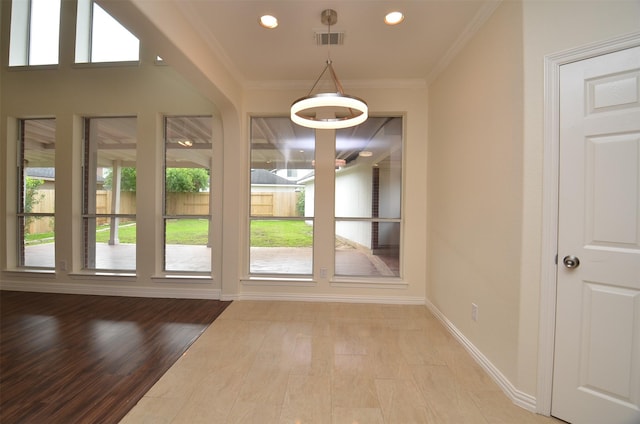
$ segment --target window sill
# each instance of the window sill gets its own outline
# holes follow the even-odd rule
[[[399,278],[377,278],[379,279],[356,277],[334,277],[330,282],[331,287],[354,288],[368,288],[401,289],[406,289],[409,285],[409,283]]]
[[[26,71],[56,71],[60,68],[58,64],[49,64],[45,65],[21,65],[7,66],[8,71],[15,71],[19,72]]]
[[[23,276],[28,275],[30,276],[46,278],[55,277],[56,273],[54,269],[50,268],[45,269],[43,268],[13,268],[9,269],[4,269],[3,272],[8,275]]]
[[[75,272],[70,272],[68,275],[72,278],[76,279],[79,278],[83,278],[108,279],[112,278],[125,279],[135,280],[137,276],[135,272],[134,273],[122,271],[86,270]]]
[[[76,62],[71,65],[72,68],[77,69],[105,68],[120,67],[138,67],[142,63],[138,60],[136,61],[127,61],[105,62]]]
[[[310,278],[302,278],[280,277],[248,277],[250,278],[241,279],[241,284],[245,286],[288,286],[309,287],[313,287],[317,286],[317,282]]]
[[[159,274],[151,277],[151,280],[156,283],[175,283],[182,284],[186,283],[205,284],[211,284],[214,280],[210,274]]]

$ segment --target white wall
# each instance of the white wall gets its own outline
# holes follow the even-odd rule
[[[315,190],[315,180],[312,179],[305,183],[305,216],[313,216],[315,208],[315,198],[314,194]]]
[[[372,170],[370,165],[357,165],[357,159],[355,165],[342,169],[336,172],[335,190],[336,192],[336,216],[343,217],[371,217],[372,191]],[[371,226],[368,222],[364,223],[340,221],[336,223],[336,234],[367,248],[371,248]]]
[[[74,23],[74,2],[62,2],[63,8],[61,28],[60,66],[46,69],[7,69],[5,61],[8,45],[9,13],[5,13],[10,2],[2,2],[2,59],[1,78],[2,82],[0,128],[0,196],[1,200],[0,239],[1,285],[5,288],[134,295],[173,295],[185,297],[219,297],[220,279],[175,281],[162,275],[162,201],[163,115],[218,115],[218,108],[169,66],[155,66],[156,51],[141,50],[141,64],[132,66],[73,66]],[[136,277],[112,277],[87,274],[82,271],[82,233],[81,229],[82,181],[82,119],[86,116],[137,116],[137,158],[138,182],[137,203],[138,225],[137,248],[138,268]],[[17,131],[16,119],[31,117],[56,117],[56,264],[65,261],[70,271],[57,270],[55,274],[31,273],[15,269],[15,203],[16,183],[15,166]],[[220,170],[212,188],[220,193]],[[218,239],[215,256],[221,254],[219,234]],[[216,118],[216,132],[220,131],[221,120]],[[221,154],[213,168],[221,168]]]
[[[373,166],[372,161],[365,161],[359,165],[357,160],[353,165],[336,172],[335,188],[337,201],[336,210],[336,216],[343,217],[371,217]],[[402,168],[398,165],[401,161],[402,149],[390,153],[392,157],[391,161],[384,160],[379,168],[378,216],[384,218],[396,218],[401,216],[402,196]],[[336,222],[336,234],[340,236],[355,242],[364,247],[371,248],[371,225],[367,223],[345,222]],[[394,231],[389,231],[391,227],[383,224],[379,229],[378,240],[381,245],[400,245],[399,234]],[[395,166],[390,166],[388,162],[393,162]]]
[[[67,291],[151,295],[158,286],[157,276],[161,260],[161,195],[161,114],[215,114],[223,118],[214,138],[225,141],[214,148],[220,187],[214,187],[214,210],[222,210],[215,218],[220,228],[215,230],[221,265],[214,272],[221,274],[215,283],[181,282],[159,279],[164,290],[178,296],[216,288],[224,299],[255,296],[289,296],[372,301],[424,302],[425,249],[405,249],[403,281],[397,284],[332,285],[329,280],[321,281],[311,290],[305,286],[254,286],[241,283],[246,275],[248,252],[246,241],[248,201],[248,161],[247,127],[251,114],[287,115],[291,99],[300,97],[309,87],[290,88],[275,91],[252,89],[244,91],[179,16],[143,2],[132,3],[114,1],[105,3],[105,9],[123,12],[122,23],[136,28],[136,33],[145,38],[140,67],[111,67],[79,68],[73,66],[73,10],[63,11],[61,64],[56,70],[2,71],[2,123],[9,121],[9,126],[2,128],[2,189],[3,213],[0,234],[5,241],[0,254],[4,259],[14,244],[5,237],[13,231],[8,225],[16,208],[6,200],[11,199],[15,176],[5,166],[15,154],[15,147],[7,147],[5,136],[15,133],[14,118],[30,116],[56,116],[58,128],[57,156],[59,168],[70,171],[56,176],[64,195],[58,196],[57,212],[62,215],[56,222],[58,233],[57,261],[65,260],[77,275],[62,272],[37,278],[31,273],[2,271],[0,279],[3,285],[32,283],[32,287],[57,287]],[[80,220],[81,200],[81,180],[79,164],[81,160],[81,115],[134,115],[138,117],[139,149],[139,184],[146,188],[139,193],[138,215],[152,218],[139,221],[138,254],[140,263],[137,276],[129,278],[98,277],[90,282],[80,273],[81,243]],[[405,200],[405,219],[412,224],[405,229],[404,246],[423,246],[426,235],[425,159],[426,155],[426,85],[391,82],[381,86],[356,88],[352,93],[367,99],[372,115],[404,115],[408,118],[405,133],[407,151],[411,153],[406,158],[408,189],[417,194]],[[160,54],[173,68],[153,66],[156,54]],[[186,40],[187,50],[177,49],[173,40]],[[74,8],[74,1],[63,2],[66,8]],[[5,32],[9,25],[5,15],[2,27]],[[333,250],[323,249],[325,255],[333,255]],[[8,37],[2,35],[4,51]],[[169,17],[173,25],[162,25]],[[174,69],[191,81],[186,82]]]
[[[347,217],[364,217],[371,216],[372,188],[372,171],[371,166],[364,165],[360,167],[356,162],[353,165],[336,171],[335,196],[337,200],[336,209],[336,216]]]
[[[532,397],[535,402],[538,364],[537,358],[541,259],[544,104],[544,56],[589,43],[640,30],[640,1],[541,1],[503,2],[494,14],[429,88],[429,229],[428,298],[492,363],[519,391]],[[471,320],[471,301],[479,304],[479,318],[476,323]]]
[[[544,56],[640,30],[640,0],[623,1],[613,0],[609,1],[525,1],[523,7],[524,87],[523,180],[523,212],[519,338],[518,383],[522,390],[534,394],[536,387],[540,284],[542,259],[550,261],[555,258],[541,258],[541,235],[543,230],[541,222],[543,170],[544,106]]]
[[[350,81],[342,81],[346,91],[367,101],[371,116],[404,116],[403,134],[405,143],[403,153],[404,181],[404,193],[412,193],[402,199],[405,224],[401,249],[403,253],[403,279],[398,282],[381,281],[364,283],[360,281],[331,281],[327,278],[317,278],[312,288],[307,285],[258,283],[242,280],[239,289],[239,296],[268,298],[287,297],[296,298],[401,302],[424,302],[426,268],[425,263],[426,217],[426,119],[426,87],[418,85],[399,84],[393,81],[384,86],[360,84],[350,85]],[[286,87],[270,89],[250,88],[244,98],[243,109],[246,116],[256,115],[287,116],[292,99],[300,98],[309,87],[294,88]],[[314,188],[307,187],[307,195],[314,194],[316,211],[320,202],[333,201],[332,195],[319,185],[316,177]],[[334,251],[332,243],[327,243],[327,248],[319,250],[318,263],[332,263]],[[246,162],[247,155],[246,146],[240,145],[237,158],[225,157],[225,161]],[[371,196],[370,176],[365,189],[360,194]],[[333,236],[334,229],[330,228],[320,232]],[[306,208],[312,207],[312,203],[307,199]],[[370,199],[365,205],[371,205]],[[350,197],[355,192],[350,190]],[[241,196],[238,201],[244,202]]]
[[[428,197],[429,206],[428,271],[429,278],[428,298],[508,379],[516,380],[518,338],[522,197],[522,115],[523,107],[522,78],[523,70],[521,5],[517,2],[507,2],[502,4],[484,26],[429,88],[429,174]],[[471,321],[471,303],[479,306],[478,322]]]
[[[356,82],[342,81],[346,91],[367,101],[371,116],[390,116],[405,115],[404,139],[405,192],[413,194],[403,200],[405,226],[403,236],[403,284],[380,284],[334,285],[327,279],[319,280],[312,290],[306,286],[254,284],[245,280],[248,264],[247,232],[248,171],[236,164],[248,163],[248,132],[250,116],[288,116],[291,101],[306,94],[310,85],[306,83],[297,87],[290,83],[267,89],[260,87],[242,87],[225,65],[225,60],[211,51],[194,30],[182,17],[176,5],[134,0],[128,1],[108,0],[101,3],[109,11],[115,12],[125,25],[135,27],[149,45],[157,45],[161,56],[216,104],[223,118],[224,140],[224,163],[233,165],[225,166],[222,208],[224,252],[223,250],[222,291],[225,298],[252,297],[301,297],[391,301],[423,301],[425,293],[426,255],[424,247],[426,238],[426,139],[427,135],[426,84],[415,81]],[[327,242],[321,250],[325,256],[333,253],[332,244]],[[317,182],[313,190],[323,200],[322,190]],[[321,230],[323,234],[333,234],[333,228]],[[329,258],[319,258],[324,264]],[[321,263],[314,263],[315,268],[321,267]],[[405,46],[409,51],[414,46]]]
[[[367,100],[373,115],[401,114],[405,116],[403,269],[405,285],[336,285],[321,279],[315,287],[243,285],[248,193],[248,172],[238,163],[248,163],[247,129],[250,114],[286,115],[290,101],[303,95],[309,87],[262,90],[249,88],[246,92],[177,12],[155,7],[153,2],[123,2],[117,0],[106,2],[107,9],[124,11],[125,25],[134,25],[147,46],[159,49],[144,51],[141,68],[74,69],[69,64],[73,58],[73,14],[64,14],[60,72],[34,70],[26,72],[0,70],[0,237],[0,264],[4,271],[11,230],[6,224],[15,210],[10,157],[15,157],[15,145],[5,138],[16,131],[14,117],[57,116],[58,122],[57,161],[70,172],[58,174],[57,183],[65,189],[57,206],[58,258],[77,262],[79,256],[80,170],[72,165],[80,162],[80,124],[77,114],[131,114],[139,116],[138,126],[149,137],[140,141],[141,154],[154,160],[141,163],[142,181],[150,189],[145,192],[138,212],[154,218],[141,224],[141,248],[153,251],[142,264],[140,277],[118,283],[105,278],[90,282],[60,272],[54,277],[1,272],[0,282],[59,284],[80,291],[114,284],[124,292],[132,287],[146,290],[155,286],[150,278],[159,262],[157,232],[159,221],[159,116],[163,113],[213,113],[214,102],[224,122],[216,137],[225,141],[215,153],[225,184],[218,187],[217,209],[222,211],[222,228],[215,231],[225,248],[219,255],[224,266],[218,285],[224,298],[307,296],[373,300],[400,300],[429,298],[521,391],[535,394],[539,311],[541,209],[542,205],[543,55],[640,29],[640,1],[547,1],[505,2],[429,89],[429,155],[427,163],[427,89],[421,86],[354,84],[344,81],[347,91]],[[2,59],[7,59],[8,3],[2,1]],[[158,52],[191,83],[187,83],[170,68],[150,65]],[[479,322],[470,322],[470,302],[479,303]],[[168,284],[171,289],[197,290],[203,285]],[[429,233],[427,238],[427,168],[429,180]]]

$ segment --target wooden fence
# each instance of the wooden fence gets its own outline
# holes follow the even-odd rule
[[[296,205],[299,193],[293,192],[260,192],[251,194],[251,216],[298,216]],[[210,193],[166,193],[166,215],[206,215],[210,213],[209,203]],[[33,205],[33,213],[47,213],[55,211],[55,190],[36,190],[35,198],[37,202]],[[34,234],[53,231],[53,217],[48,217],[29,218],[28,234]],[[126,214],[136,214],[136,192],[121,192],[119,213]],[[101,214],[111,213],[111,200],[112,191],[102,190],[96,192],[96,213]],[[99,220],[98,224],[108,223],[108,219],[104,218]]]
[[[33,208],[32,212],[37,213],[49,213],[55,210],[55,190],[36,190],[35,193],[33,203]],[[46,233],[54,230],[54,217],[31,217],[27,219],[27,227],[26,229],[29,234]]]
[[[166,215],[208,215],[210,212],[209,203],[210,197],[210,193],[206,192],[200,193],[166,193]]]
[[[251,194],[251,216],[280,216],[285,217],[294,216],[298,216],[297,208],[296,206],[299,193],[293,192],[257,192]]]

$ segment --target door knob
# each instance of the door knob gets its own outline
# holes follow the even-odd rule
[[[573,268],[577,268],[580,264],[579,258],[575,256],[570,255],[563,257],[563,264],[564,264],[566,268],[572,269]]]

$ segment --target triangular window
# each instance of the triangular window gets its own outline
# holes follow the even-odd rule
[[[90,0],[79,0],[78,4],[76,40],[76,63],[94,63],[139,61],[139,39],[128,30],[96,3]]]

